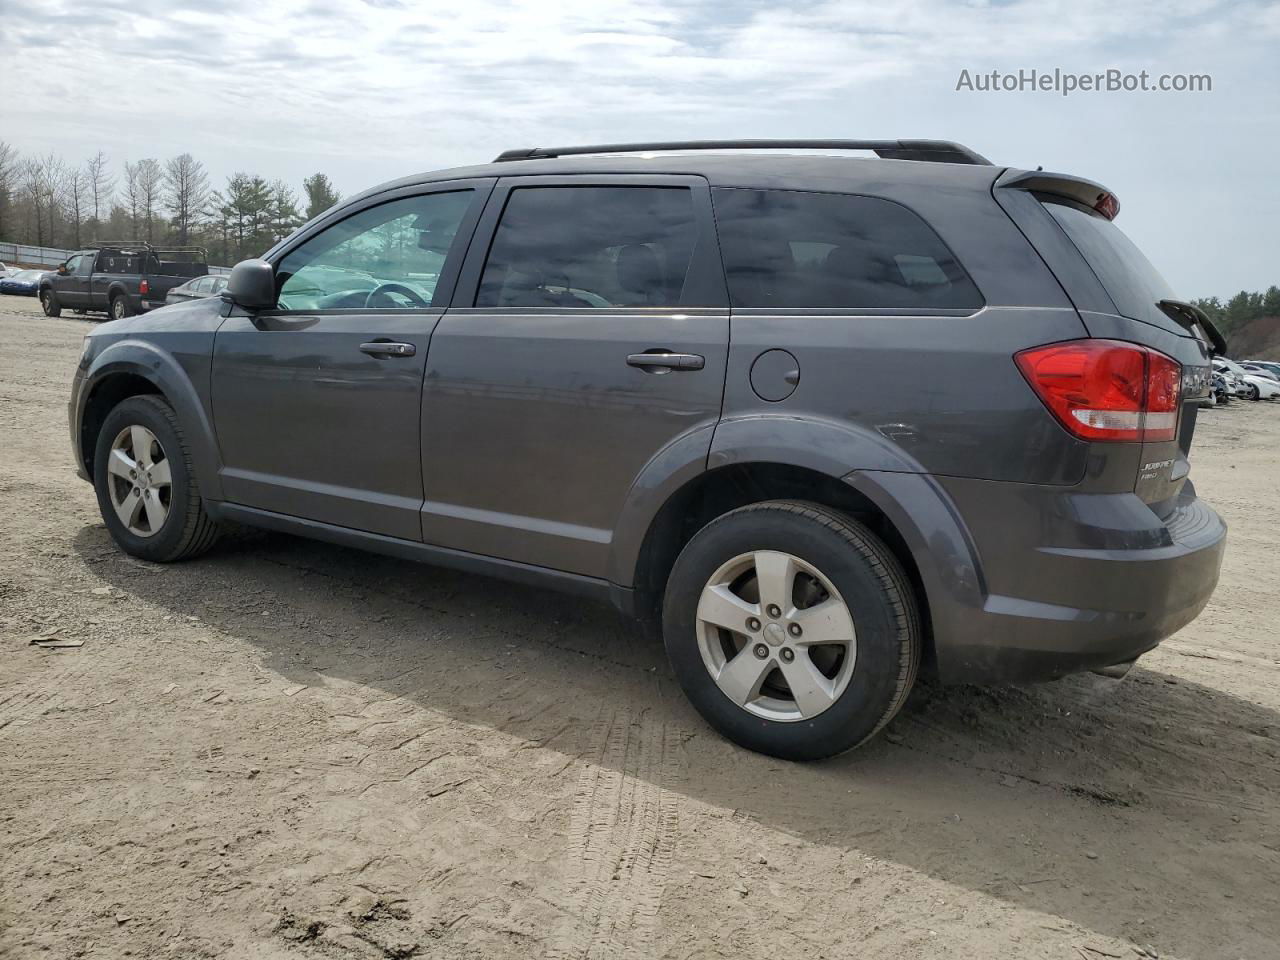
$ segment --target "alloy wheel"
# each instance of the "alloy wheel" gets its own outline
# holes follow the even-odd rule
[[[849,608],[829,578],[808,562],[783,551],[758,551],[737,556],[720,567],[703,588],[696,613],[697,639],[702,660],[721,692],[746,711],[769,720],[788,722],[810,720],[832,706],[844,692],[853,674],[856,652],[856,633]]]
[[[145,427],[136,424],[122,429],[112,443],[107,464],[108,495],[118,518],[131,535],[149,538],[159,532],[168,516],[172,497],[171,469],[167,456],[155,434]]]

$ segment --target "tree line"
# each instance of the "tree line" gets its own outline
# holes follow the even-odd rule
[[[25,156],[0,140],[0,241],[70,249],[100,240],[143,240],[156,245],[203,246],[212,263],[227,265],[260,254],[303,223],[337,203],[340,197],[326,174],[316,173],[303,180],[301,198],[288,183],[238,171],[219,189],[213,188],[206,167],[187,152],[162,162],[148,157],[114,167],[101,150],[83,162],[69,162],[55,153]]]
[[[1224,303],[1217,297],[1198,299],[1193,302],[1204,311],[1226,337],[1261,317],[1280,317],[1280,288],[1273,284],[1264,292],[1241,291],[1230,298]]]

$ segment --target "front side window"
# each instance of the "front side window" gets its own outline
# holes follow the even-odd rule
[[[720,188],[713,191],[713,203],[732,305],[745,308],[918,309],[976,309],[984,303],[977,289],[934,231],[917,215],[897,203],[873,197],[791,191]]]
[[[285,256],[277,266],[278,308],[285,310],[355,309],[418,309],[431,306],[441,271],[455,235],[473,199],[473,190],[463,190],[405,198],[368,208],[322,231]]]
[[[476,307],[558,307],[591,308],[668,307],[684,305],[696,237],[692,191],[683,187],[550,186],[512,189],[489,252],[475,303]]]

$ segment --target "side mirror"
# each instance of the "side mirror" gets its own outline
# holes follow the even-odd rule
[[[223,295],[242,308],[253,311],[273,308],[276,303],[275,277],[273,267],[266,261],[259,259],[249,259],[236,264],[233,268]]]

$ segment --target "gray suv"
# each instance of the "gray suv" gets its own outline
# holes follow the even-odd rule
[[[105,524],[124,552],[159,563],[189,558],[210,547],[221,524],[237,522],[595,597],[662,628],[674,672],[694,705],[717,730],[746,747],[793,760],[825,757],[862,743],[894,717],[923,667],[947,683],[1040,680],[1091,669],[1114,675],[1199,614],[1217,583],[1226,527],[1188,480],[1188,451],[1219,336],[1203,313],[1179,299],[1115,224],[1116,197],[1079,177],[1004,168],[944,141],[688,141],[511,151],[490,164],[409,177],[371,189],[318,217],[258,259],[237,264],[224,294],[101,325],[87,337],[69,409],[77,470],[95,485]]]

